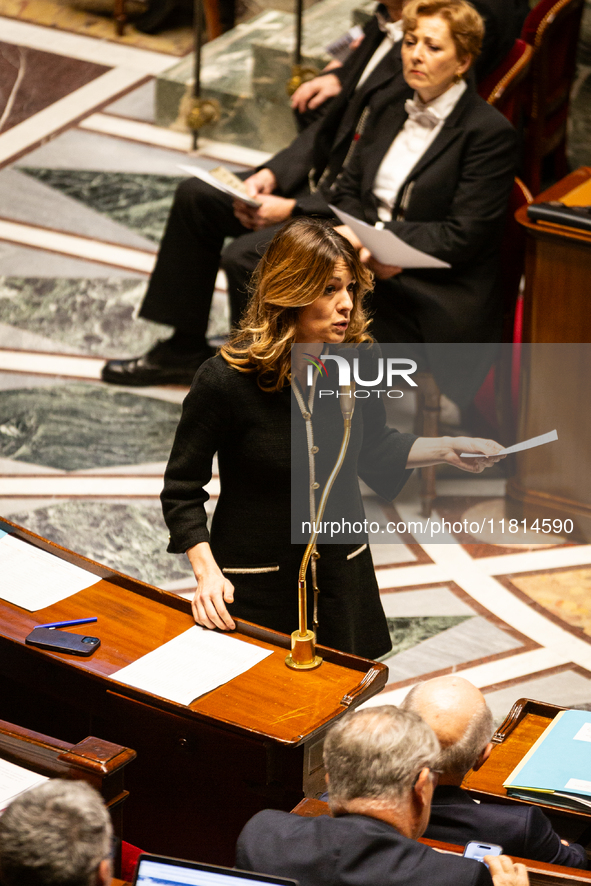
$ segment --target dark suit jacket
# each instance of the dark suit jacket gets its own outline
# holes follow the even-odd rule
[[[583,848],[577,844],[564,846],[548,819],[537,806],[521,805],[505,805],[490,803],[478,803],[459,787],[442,785],[435,788],[429,825],[424,836],[436,840],[462,845],[475,839],[500,844],[505,854],[556,864],[587,869],[587,860]]]
[[[400,54],[400,42],[383,58],[356,93],[355,88],[367,64],[384,37],[376,19],[372,18],[365,28],[365,37],[359,48],[352,53],[338,73],[342,86],[341,94],[326,102],[323,114],[309,126],[284,150],[279,152],[264,165],[275,173],[277,181],[276,193],[288,197],[297,197],[298,203],[295,214],[306,215],[315,214],[330,215],[330,211],[321,193],[309,193],[310,174],[314,183],[318,182],[325,172],[324,181],[327,187],[340,172],[353,138],[360,115],[371,98],[379,91],[384,101],[398,103],[408,94],[408,88],[402,76],[402,66]]]
[[[289,634],[297,625],[297,575],[310,530],[302,534],[303,544],[292,543],[293,523],[310,520],[308,458],[309,444],[305,425],[289,386],[276,393],[261,390],[254,375],[236,371],[219,355],[201,365],[186,398],[166,471],[161,497],[165,519],[170,531],[169,552],[182,553],[195,544],[210,540],[204,504],[209,497],[204,488],[211,478],[213,456],[218,453],[220,492],[212,523],[211,544],[214,557],[236,587],[235,603],[229,606],[231,614]],[[373,659],[392,648],[368,547],[366,531],[353,538],[320,536],[318,569],[320,620],[319,643]],[[346,459],[332,490],[324,520],[363,521],[365,516],[357,476],[390,501],[402,487],[411,473],[404,468],[415,437],[386,427],[384,402],[376,397],[357,400]],[[320,398],[317,392],[313,407],[313,435],[318,451],[314,458],[315,479],[319,482],[318,498],[335,462],[342,436],[342,416],[337,398]],[[359,357],[367,353],[368,366],[362,361],[362,378],[375,378],[374,363],[378,353],[359,345]],[[334,361],[328,361],[327,388],[338,387]]]
[[[413,840],[403,836],[387,823],[364,815],[324,816],[306,818],[283,812],[265,809],[247,823],[238,840],[235,865],[242,869],[295,879],[303,886],[413,886],[432,884],[439,886],[490,886],[492,879],[485,865],[469,859],[441,854]]]
[[[516,133],[507,120],[468,87],[447,119],[438,135],[411,171],[399,194],[392,221],[385,226],[410,245],[451,264],[451,269],[407,271],[385,282],[404,303],[405,311],[413,316],[420,330],[420,340],[427,342],[493,342],[499,340],[502,306],[497,285],[499,246],[516,165]],[[349,164],[332,190],[332,202],[345,211],[373,225],[378,220],[377,201],[373,193],[374,181],[382,160],[407,117],[404,107],[383,102],[376,95],[367,125]]]

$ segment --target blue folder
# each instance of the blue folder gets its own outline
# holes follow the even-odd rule
[[[504,783],[508,795],[524,799],[572,809],[591,809],[591,712],[568,710],[558,714],[509,776]]]

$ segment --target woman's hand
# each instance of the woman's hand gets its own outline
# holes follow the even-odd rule
[[[227,580],[219,568],[212,554],[210,546],[206,541],[189,548],[186,552],[194,572],[197,582],[197,588],[192,603],[192,610],[196,623],[211,629],[231,630],[235,629],[235,624],[227,609],[225,604],[233,602],[234,594],[234,588],[231,582]]]
[[[464,471],[475,473],[480,473],[486,468],[490,467],[505,457],[501,452],[503,448],[500,444],[492,440],[468,437],[451,437],[447,436],[434,438],[426,437],[419,437],[412,446],[407,460],[407,468],[424,467],[444,463],[453,465]],[[482,454],[477,458],[461,458],[462,452]]]
[[[360,261],[374,272],[375,277],[380,280],[386,280],[402,272],[402,267],[387,265],[380,262],[376,259],[366,247],[361,247],[359,254]]]
[[[378,279],[384,280],[401,273],[402,269],[397,266],[385,265],[377,260],[366,247],[364,247],[358,237],[348,225],[335,226],[335,230],[348,240],[359,255],[360,261],[372,270]]]

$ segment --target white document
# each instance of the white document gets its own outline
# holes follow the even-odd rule
[[[429,255],[407,244],[389,230],[376,228],[330,205],[331,210],[337,215],[344,224],[349,226],[357,236],[361,242],[379,262],[407,269],[430,268],[451,268],[450,264]]]
[[[270,655],[271,651],[198,626],[193,626],[182,634],[118,671],[110,675],[115,680],[181,704],[188,704],[200,696],[233,679]]]
[[[101,579],[90,572],[10,535],[6,534],[0,538],[0,598],[29,611],[34,611],[45,608],[80,591],[97,583]]]
[[[545,434],[541,435],[503,449],[497,454],[511,454],[537,447],[558,439],[556,429]],[[475,458],[482,457],[483,453],[461,453],[461,457]]]
[[[28,790],[48,780],[46,776],[40,775],[25,768],[0,758],[0,813],[3,812],[13,799]]]
[[[207,171],[199,167],[177,164],[178,168],[189,174],[199,178],[222,192],[244,203],[249,206],[257,208],[262,204],[256,200],[244,195],[240,191],[228,184],[219,180],[213,176]]]

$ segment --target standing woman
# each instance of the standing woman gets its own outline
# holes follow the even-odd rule
[[[233,629],[236,616],[288,634],[297,627],[297,576],[305,544],[291,544],[292,480],[292,409],[294,447],[304,467],[296,489],[302,490],[302,519],[309,520],[336,459],[343,428],[339,405],[326,419],[318,409],[318,391],[307,388],[302,365],[292,379],[291,350],[295,342],[305,343],[309,352],[319,355],[327,344],[355,343],[363,359],[365,343],[372,342],[362,300],[371,287],[371,276],[348,241],[326,222],[298,217],[287,224],[274,238],[257,269],[253,295],[241,326],[217,356],[203,363],[187,396],[165,476],[162,503],[171,538],[169,552],[187,553],[198,583],[192,609],[197,622],[209,628]],[[498,443],[468,438],[417,438],[387,428],[382,400],[376,397],[356,402],[350,443],[345,462],[333,489],[336,499],[347,503],[348,519],[364,521],[358,475],[383,497],[392,501],[408,477],[408,468],[447,461],[469,471],[479,471],[497,461]],[[374,659],[392,648],[365,533],[344,544],[320,544],[317,577],[319,589],[319,643]],[[221,489],[209,534],[204,506],[216,451]],[[489,458],[461,460],[459,452],[485,452]]]
[[[446,363],[450,350],[430,348],[428,343],[491,343],[501,341],[502,301],[499,284],[500,241],[516,167],[516,133],[506,118],[484,101],[464,78],[478,54],[483,35],[483,21],[474,8],[464,0],[413,0],[403,8],[402,72],[409,87],[408,101],[396,104],[374,101],[350,163],[334,188],[332,201],[337,207],[370,224],[389,229],[409,245],[451,264],[450,269],[404,270],[379,263],[359,242],[348,228],[339,228],[360,251],[360,258],[373,270],[377,279],[371,305],[374,316],[372,332],[377,341],[416,343],[415,354],[422,354],[444,393],[461,406],[469,404],[488,372],[494,348],[474,347],[461,374],[454,374]]]

